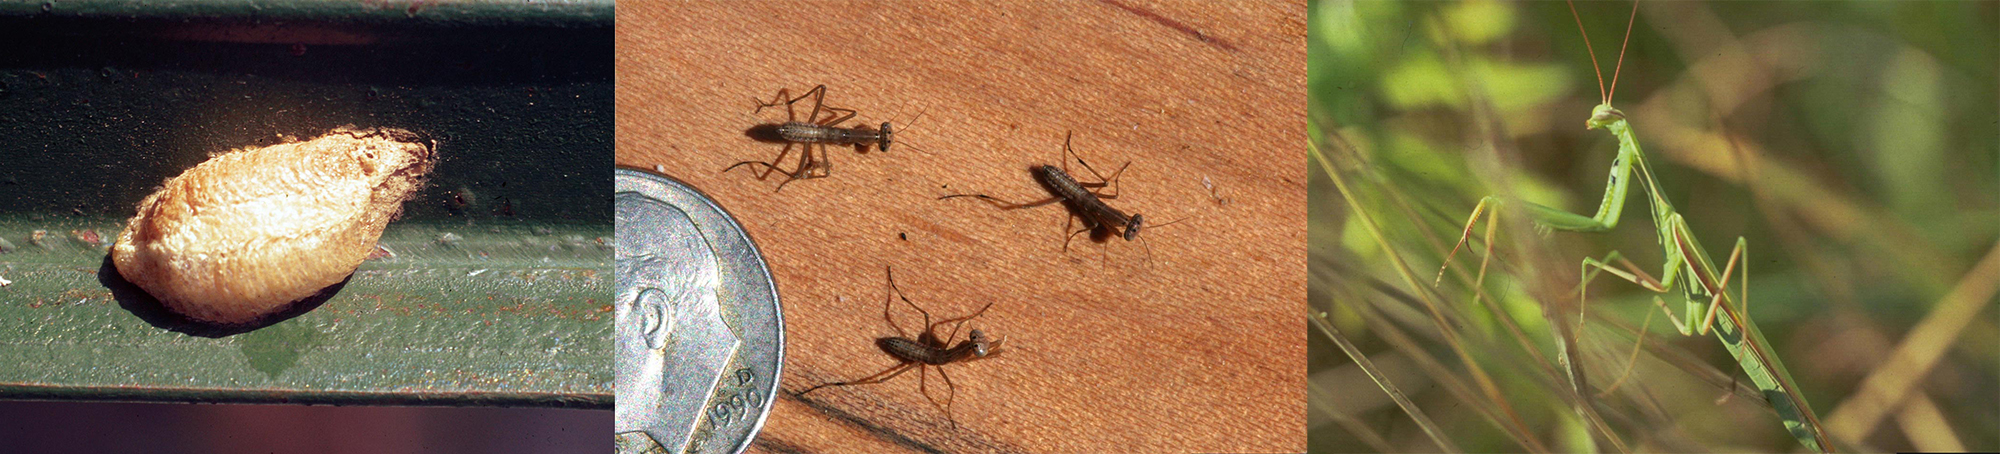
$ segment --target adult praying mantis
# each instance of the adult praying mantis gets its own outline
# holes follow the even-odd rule
[[[1747,316],[1747,266],[1743,262],[1747,241],[1739,237],[1720,273],[1681,216],[1662,193],[1625,114],[1610,105],[1624,51],[1622,47],[1610,90],[1606,90],[1592,50],[1592,61],[1599,83],[1602,103],[1594,108],[1586,128],[1608,130],[1620,143],[1601,204],[1594,215],[1586,216],[1522,200],[1504,200],[1497,196],[1485,196],[1474,209],[1457,244],[1446,257],[1436,283],[1440,284],[1453,256],[1472,237],[1472,229],[1481,216],[1506,204],[1517,204],[1539,228],[1575,232],[1608,232],[1618,225],[1635,168],[1646,197],[1665,257],[1661,278],[1655,279],[1613,250],[1602,259],[1585,258],[1580,267],[1579,293],[1587,296],[1588,284],[1602,271],[1663,295],[1678,289],[1685,298],[1685,318],[1677,317],[1659,296],[1653,296],[1653,303],[1672,320],[1677,331],[1688,337],[1713,333],[1725,346],[1782,419],[1787,430],[1804,446],[1818,452],[1827,452],[1831,446],[1817,418],[1799,392],[1790,375],[1754,323]],[[1742,265],[1739,296],[1733,299],[1726,292],[1731,274]],[[1488,252],[1482,259],[1480,279],[1491,255],[1493,227],[1491,219],[1485,234]],[[1636,18],[1637,2],[1628,22],[1627,43]],[[1584,26],[1572,3],[1570,7],[1581,32]]]

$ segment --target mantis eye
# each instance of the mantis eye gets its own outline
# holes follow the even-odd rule
[[[973,329],[969,336],[969,340],[974,346],[974,352],[976,356],[983,357],[987,355],[998,348],[999,341],[990,341],[983,331]]]
[[[882,151],[887,152],[891,146],[892,128],[891,123],[887,122],[883,122],[879,129],[881,137],[879,141],[879,149]]]

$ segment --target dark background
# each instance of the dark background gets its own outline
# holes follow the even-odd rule
[[[611,219],[612,87],[610,26],[596,28],[444,25],[245,23],[206,19],[0,18],[0,93],[0,212],[124,217],[164,180],[223,151],[315,138],[341,126],[406,128],[438,142],[439,160],[430,187],[405,209],[407,217],[512,216],[606,224]]]

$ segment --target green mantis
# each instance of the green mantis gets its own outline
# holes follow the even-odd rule
[[[1685,316],[1677,316],[1657,294],[1652,300],[1673,322],[1679,333],[1689,336],[1715,334],[1782,418],[1786,428],[1801,444],[1817,452],[1827,452],[1831,446],[1816,417],[1764,337],[1747,315],[1747,282],[1739,282],[1739,295],[1732,299],[1726,292],[1731,275],[1742,266],[1740,281],[1747,281],[1747,265],[1743,263],[1747,240],[1739,237],[1725,264],[1719,271],[1682,217],[1662,193],[1633,130],[1624,113],[1611,106],[1611,93],[1615,92],[1617,74],[1615,66],[1612,90],[1604,90],[1600,69],[1598,75],[1602,100],[1586,123],[1588,129],[1606,129],[1620,144],[1602,202],[1594,215],[1586,216],[1521,200],[1504,200],[1495,196],[1484,197],[1474,209],[1456,246],[1445,258],[1445,267],[1472,235],[1472,229],[1482,215],[1509,203],[1520,207],[1539,228],[1575,232],[1605,232],[1617,228],[1634,172],[1644,191],[1665,257],[1661,278],[1654,278],[1613,251],[1602,259],[1586,258],[1581,263],[1579,293],[1585,293],[1588,283],[1603,271],[1662,295],[1678,289],[1685,299]],[[1482,260],[1481,271],[1490,255],[1493,231],[1491,221],[1485,235],[1490,252]]]

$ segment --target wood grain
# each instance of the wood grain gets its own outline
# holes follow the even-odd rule
[[[661,171],[704,190],[742,222],[765,253],[782,295],[787,334],[784,388],[755,447],[765,452],[1064,452],[1299,451],[1304,449],[1305,268],[1304,2],[1106,2],[637,2],[620,5],[617,32],[617,164]],[[895,332],[883,321],[884,267],[893,265],[905,294],[939,318],[966,314],[991,301],[993,309],[965,326],[1005,338],[1004,355],[947,367],[956,389],[952,424],[921,395],[914,372],[884,384],[823,389],[801,399],[792,394],[819,383],[858,378],[895,364],[872,341]],[[721,172],[735,161],[772,159],[783,146],[753,140],[745,133],[754,125],[785,120],[783,110],[753,114],[754,98],[768,99],[781,87],[799,93],[825,83],[827,104],[860,110],[853,124],[896,123],[898,141],[889,153],[832,147],[832,177],[795,182],[774,193],[780,177],[761,181],[745,170]],[[1076,152],[1106,172],[1129,160],[1114,207],[1146,215],[1149,225],[1187,221],[1142,232],[1143,242],[1078,240],[1063,252],[1065,213],[1059,206],[1003,211],[973,199],[936,200],[941,195],[975,191],[1019,201],[1049,196],[1028,174],[1031,166],[1058,163],[1066,131],[1074,131]],[[920,323],[913,310],[893,312],[907,330]],[[934,371],[927,382],[940,400],[945,394]]]

